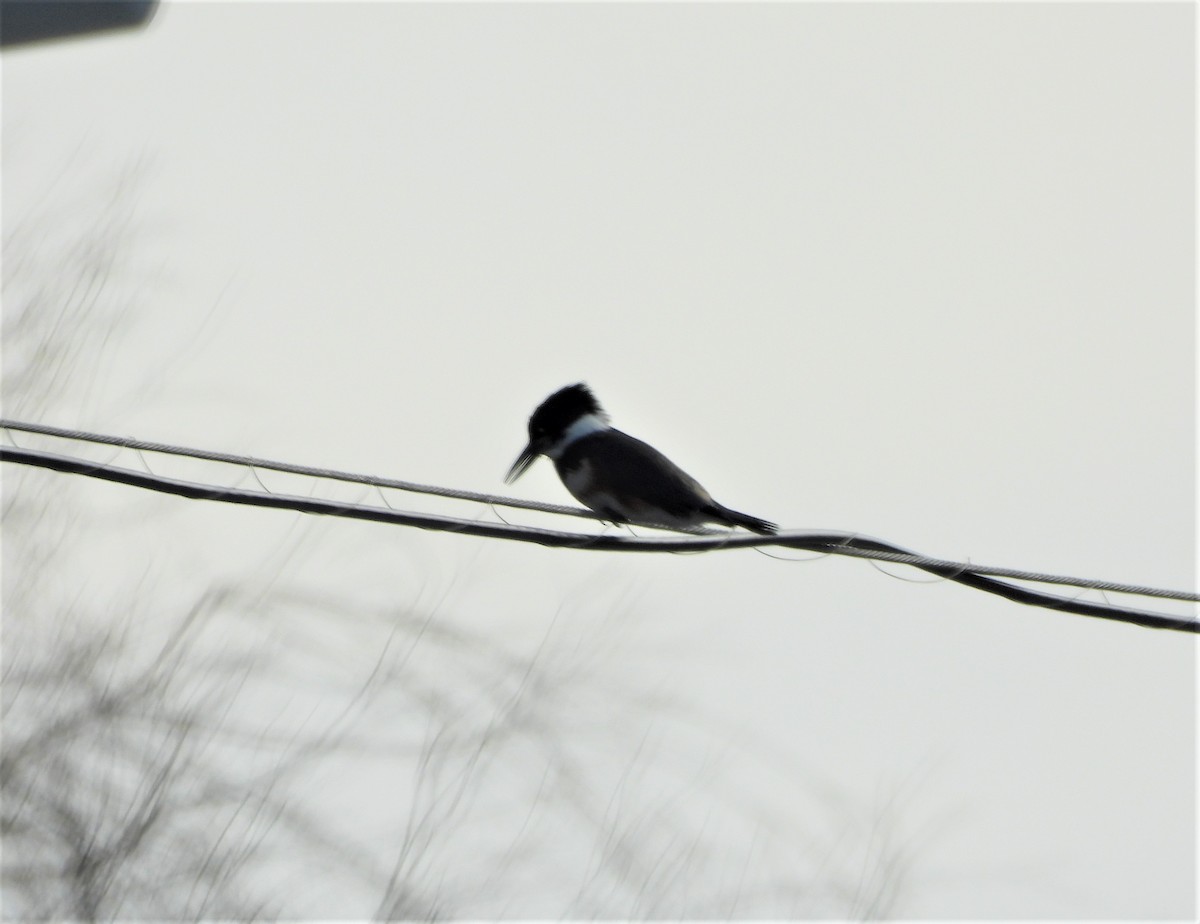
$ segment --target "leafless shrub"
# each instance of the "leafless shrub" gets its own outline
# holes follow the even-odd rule
[[[623,918],[877,916],[888,912],[904,877],[904,854],[889,841],[887,819],[875,819],[862,847],[852,814],[830,800],[832,820],[794,818],[745,792],[723,754],[711,754],[710,719],[623,677],[620,666],[647,655],[621,622],[632,610],[614,598],[610,615],[591,623],[567,606],[540,639],[522,642],[433,606],[373,609],[353,602],[285,556],[275,569],[209,589],[191,604],[172,603],[149,576],[123,605],[104,604],[72,590],[73,567],[88,554],[79,537],[105,534],[60,475],[5,473],[0,836],[6,919],[150,919],[619,917]],[[136,241],[137,169],[119,177],[99,215],[42,215],[5,233],[4,397],[10,412],[35,417],[87,393],[104,361],[104,344],[132,320],[137,281],[128,252]]]

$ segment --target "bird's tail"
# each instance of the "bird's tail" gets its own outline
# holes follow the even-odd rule
[[[778,530],[778,525],[769,521],[738,512],[718,504],[714,503],[709,510],[715,520],[730,526],[740,526],[753,532],[761,534],[775,534]]]

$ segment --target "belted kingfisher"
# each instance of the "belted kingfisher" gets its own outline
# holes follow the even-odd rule
[[[579,501],[612,522],[690,529],[709,522],[742,527],[764,535],[777,531],[776,524],[729,509],[716,502],[700,484],[653,447],[608,425],[608,417],[590,390],[582,382],[562,388],[547,398],[533,413],[528,422],[529,441],[508,472],[504,482],[511,483],[523,474],[539,455],[550,456],[565,487]]]

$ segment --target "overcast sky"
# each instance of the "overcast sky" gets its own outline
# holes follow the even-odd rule
[[[98,380],[45,422],[483,491],[500,491],[532,408],[554,388],[585,379],[620,427],[662,448],[727,505],[795,528],[851,529],[945,558],[1184,589],[1195,583],[1194,10],[1192,4],[710,4],[166,4],[144,32],[6,52],[3,66],[5,234],[50,202],[67,211],[136,163],[138,323],[116,336]],[[662,647],[625,669],[711,714],[714,749],[738,726],[869,808],[903,792],[903,823],[921,831],[898,912],[908,917],[1195,917],[1195,644],[1184,636],[1056,614],[855,560],[780,561],[751,552],[667,558],[568,552],[322,520],[311,582],[325,592],[413,602],[415,579],[458,618],[536,635],[557,618],[634,603],[633,623]],[[98,486],[97,502],[114,512],[136,502],[157,514],[130,526],[105,581],[134,586],[149,555],[166,576],[203,585],[270,553],[298,515],[263,514]],[[544,459],[514,487],[524,498],[570,500]],[[760,796],[792,807],[797,794],[776,774]],[[734,773],[761,783],[763,770],[750,755]]]

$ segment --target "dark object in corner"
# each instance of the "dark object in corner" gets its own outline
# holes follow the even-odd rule
[[[66,38],[141,26],[151,18],[157,6],[157,0],[0,0],[0,46],[8,47],[43,41]]]

